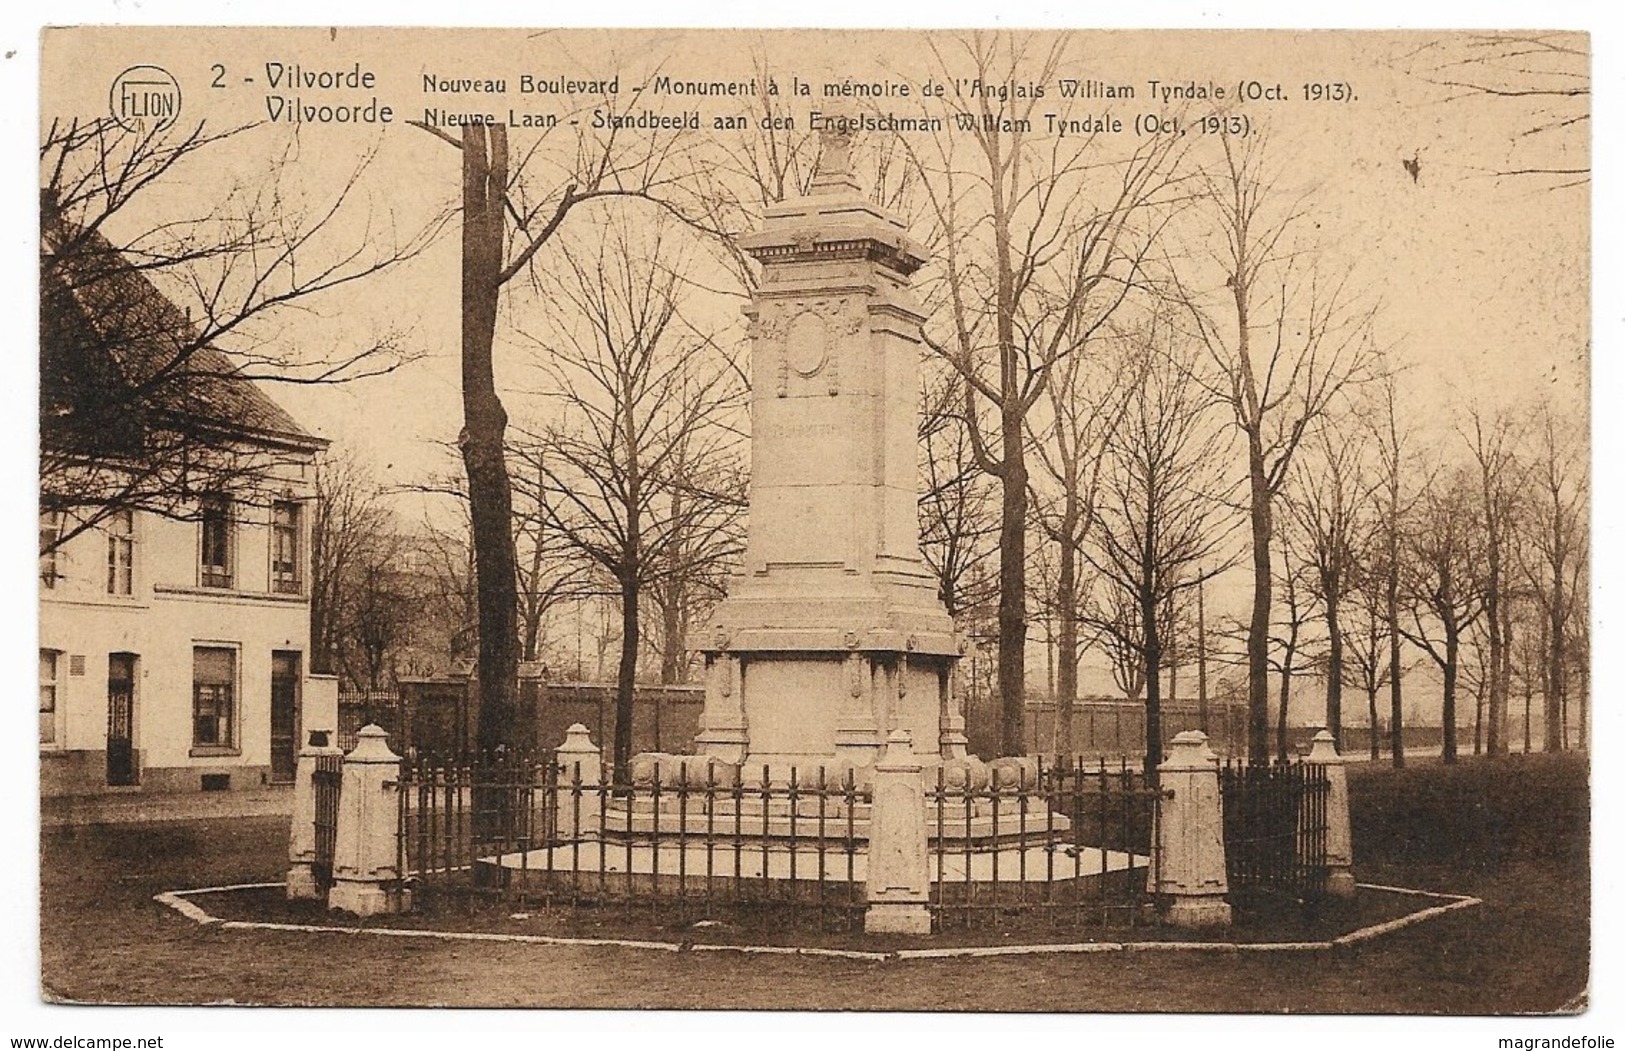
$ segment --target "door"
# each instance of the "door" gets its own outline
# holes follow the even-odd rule
[[[294,780],[298,751],[299,715],[300,653],[274,650],[272,657],[270,720],[270,751],[271,773],[273,780],[285,782]]]
[[[133,744],[135,676],[135,655],[126,653],[109,654],[108,688],[107,759],[106,781],[109,786],[130,786],[138,783]]]

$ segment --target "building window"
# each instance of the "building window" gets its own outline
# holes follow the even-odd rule
[[[63,514],[58,511],[45,511],[40,514],[39,533],[39,543],[40,547],[39,566],[41,586],[46,589],[54,589],[60,577],[57,548],[61,541],[63,530]]]
[[[39,675],[39,739],[41,744],[55,743],[56,735],[58,651],[41,649],[39,653],[40,666]]]
[[[236,670],[236,651],[230,648],[195,647],[194,655],[194,746],[213,748],[231,748],[235,745],[234,729]]]
[[[298,594],[301,590],[300,568],[301,508],[298,503],[278,502],[272,506],[272,590],[279,593]]]
[[[134,536],[133,513],[127,509],[113,513],[106,527],[108,545],[107,594],[127,596],[133,593]]]
[[[200,583],[206,587],[230,588],[233,583],[232,533],[229,503],[222,499],[206,501],[200,509]]]

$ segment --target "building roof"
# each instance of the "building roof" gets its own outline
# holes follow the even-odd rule
[[[329,444],[304,429],[247,376],[234,358],[203,342],[199,328],[126,254],[113,246],[99,231],[83,229],[44,208],[42,214],[40,357],[41,379],[41,441],[49,447],[79,451],[139,453],[145,435],[154,428],[195,433],[204,441],[230,441],[317,450]]]

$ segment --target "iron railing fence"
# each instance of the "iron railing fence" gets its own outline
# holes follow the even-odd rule
[[[658,921],[738,920],[753,912],[762,923],[809,922],[845,928],[860,924],[864,902],[862,847],[869,803],[850,773],[837,780],[825,771],[760,771],[761,778],[742,784],[732,768],[684,757],[673,769],[655,768],[635,784],[599,780],[577,763],[565,768],[551,752],[534,757],[513,753],[443,760],[426,756],[405,761],[397,788],[399,865],[421,895],[472,893],[535,906],[599,906],[650,915]]]
[[[1015,766],[992,766],[985,788],[950,782],[954,770],[939,768],[926,794],[933,881],[930,906],[938,929],[973,928],[1027,915],[1051,926],[1124,926],[1154,920],[1150,865],[1160,791],[1126,762],[1079,758],[1052,765],[1036,758]]]
[[[321,755],[316,757],[312,778],[314,802],[314,859],[312,863],[312,873],[318,889],[325,894],[332,884],[334,859],[339,812],[343,757],[339,755]]]
[[[1232,893],[1243,900],[1254,894],[1281,896],[1307,903],[1317,902],[1325,895],[1329,873],[1327,854],[1327,803],[1330,787],[1323,765],[1299,762],[1262,764],[1232,763],[1222,765],[1220,777],[1228,884]]]
[[[637,771],[636,783],[596,782],[595,771],[561,765],[555,753],[403,760],[398,789],[398,864],[422,902],[473,895],[529,906],[593,906],[662,922],[714,921],[851,930],[863,925],[873,786],[851,770],[763,768],[743,771],[691,757],[673,757],[672,767]],[[938,930],[973,928],[1018,918],[1055,927],[1139,924],[1153,917],[1150,869],[1160,791],[1131,765],[1097,760],[1053,766],[1031,759],[1017,769],[995,767],[987,783],[967,783],[951,766],[930,770],[925,795],[931,912]]]

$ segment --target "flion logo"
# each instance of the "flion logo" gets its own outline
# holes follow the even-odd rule
[[[175,78],[163,68],[151,65],[137,65],[127,69],[114,79],[109,96],[110,112],[115,121],[125,129],[140,134],[151,134],[169,127],[177,120],[181,106],[181,91]]]

